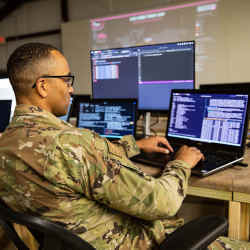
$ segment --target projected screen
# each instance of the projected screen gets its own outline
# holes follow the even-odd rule
[[[12,118],[15,108],[16,104],[16,100],[14,92],[9,80],[10,79],[6,76],[8,75],[1,76],[0,74],[0,100],[8,100],[8,99],[12,101],[11,108],[11,113],[10,118]]]
[[[171,91],[173,89],[194,89],[195,67],[195,45],[193,40],[186,42],[181,42],[150,45],[132,47],[101,50],[93,50],[90,52],[92,76],[92,90],[93,98],[138,98],[138,108],[141,110],[168,110]]]
[[[219,0],[202,0],[187,3],[169,6],[162,8],[155,9],[106,17],[93,19],[90,20],[91,38],[91,49],[102,49],[135,46],[145,44],[154,44],[166,42],[192,40],[196,40],[196,72],[202,72],[202,78],[213,81],[218,75],[211,75],[211,72],[216,72],[219,64],[220,72],[226,72],[226,66],[218,62],[218,58],[226,56],[225,47],[223,23],[221,20],[221,9]]]

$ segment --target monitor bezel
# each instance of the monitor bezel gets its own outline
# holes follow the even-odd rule
[[[11,113],[12,101],[11,99],[0,99],[0,104],[2,102],[6,102],[10,104],[10,111],[8,115],[8,122],[5,128],[3,129],[5,130],[1,130],[0,128],[0,133],[3,133],[8,126],[10,122],[11,117]]]
[[[0,79],[3,79],[8,78],[9,80],[9,77],[7,73],[8,72],[0,71]]]
[[[91,95],[87,94],[73,94],[72,97],[73,98],[70,111],[69,116],[69,118],[73,118],[73,117],[77,118],[78,112],[78,104],[79,100],[84,100],[88,101],[91,100]]]
[[[199,85],[199,89],[201,90],[208,91],[213,90],[213,88],[217,88],[216,91],[224,91],[235,90],[246,91],[248,93],[246,90],[242,90],[241,88],[246,86],[246,87],[250,89],[250,82],[229,82],[227,83],[204,83]],[[231,90],[230,87],[233,87]]]

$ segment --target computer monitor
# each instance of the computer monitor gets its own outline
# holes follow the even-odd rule
[[[13,116],[16,104],[16,101],[15,94],[9,80],[7,73],[0,73],[0,100],[11,100],[11,110],[10,119],[12,119],[12,115]]]
[[[193,89],[195,81],[195,41],[187,41],[185,42],[177,42],[120,48],[97,50],[91,50],[90,53],[92,76],[92,92],[93,98],[138,98],[138,109],[148,111],[164,111],[169,109],[169,102],[172,89]]]
[[[4,100],[0,99],[0,108],[1,112],[0,119],[0,133],[3,132],[8,125],[10,120],[11,108],[12,100]]]
[[[242,94],[241,92],[232,90],[220,92],[216,90],[174,90],[172,93],[171,108],[166,136],[169,139],[179,138],[177,141],[183,143],[179,139],[187,140],[194,141],[198,141],[204,143],[208,143],[213,146],[214,142],[220,145],[232,145],[240,147],[244,141],[247,130],[247,115],[249,100],[249,93]]]
[[[63,116],[59,117],[61,119],[65,121],[69,122],[70,118],[73,117],[77,117],[77,113],[78,105],[79,100],[85,100],[87,101],[91,99],[91,96],[86,94],[73,94],[70,99],[70,103],[68,109],[67,114]]]
[[[75,118],[77,117],[78,109],[78,105],[79,101],[89,101],[91,98],[91,96],[87,94],[74,94],[73,96],[72,94],[73,101],[72,99],[72,104],[71,108],[70,117],[75,117]]]
[[[218,91],[231,90],[244,91],[242,92],[250,93],[250,82],[240,82],[236,83],[214,83],[200,84],[200,89],[203,90],[214,90]]]
[[[64,121],[67,122],[69,122],[71,110],[72,109],[72,105],[73,97],[70,98],[70,103],[68,107],[67,113],[63,116],[57,117]]]
[[[126,135],[135,135],[136,123],[137,99],[93,99],[88,101],[84,100],[79,100],[78,104],[77,127],[82,128],[86,128],[94,131],[103,137],[110,139],[118,139]]]
[[[232,90],[234,91],[238,91],[242,93],[246,93],[246,94],[250,93],[250,82],[237,82],[239,83],[233,82],[235,83],[214,83],[208,84],[210,83],[204,84],[200,84],[200,89],[202,90],[209,91],[213,90],[218,91],[228,91]],[[250,110],[249,108],[248,115],[248,119],[250,119]]]

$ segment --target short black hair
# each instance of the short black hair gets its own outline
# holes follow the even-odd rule
[[[49,59],[51,55],[50,53],[55,50],[60,51],[52,45],[36,42],[38,43],[27,43],[17,48],[10,56],[7,63],[7,72],[11,83],[13,88],[16,95],[22,95],[28,92],[34,83],[41,74],[39,67],[40,62],[45,59]]]

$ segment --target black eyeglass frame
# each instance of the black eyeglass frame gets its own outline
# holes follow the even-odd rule
[[[73,87],[75,76],[73,75],[54,75],[56,76],[52,75],[47,75],[39,77],[33,85],[32,88],[35,88],[36,87],[36,83],[38,79],[43,78],[62,78],[60,79],[66,78],[68,77],[72,79],[70,84],[69,82],[68,84],[68,82],[64,80],[64,81],[67,85],[69,87]]]

